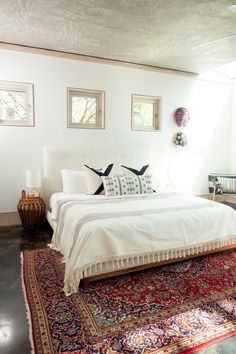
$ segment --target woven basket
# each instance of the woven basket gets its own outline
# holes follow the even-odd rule
[[[21,219],[22,225],[24,229],[34,229],[39,226],[43,219],[45,214],[45,206],[43,200],[39,197],[26,198],[22,197],[19,201],[17,208]]]

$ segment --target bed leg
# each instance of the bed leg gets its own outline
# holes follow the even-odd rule
[[[88,278],[85,278],[81,280],[81,288],[84,289],[88,288],[89,286],[89,282]]]

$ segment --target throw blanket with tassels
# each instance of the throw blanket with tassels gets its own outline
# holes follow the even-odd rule
[[[157,195],[111,198],[106,198],[95,201],[81,200],[62,203],[59,212],[59,220],[53,236],[51,247],[58,250],[63,254],[66,268],[65,273],[65,283],[64,290],[67,295],[77,292],[79,284],[81,279],[92,275],[114,271],[120,269],[194,254],[215,249],[222,246],[236,243],[236,212],[228,206],[210,201],[202,198],[175,194],[161,195]]]

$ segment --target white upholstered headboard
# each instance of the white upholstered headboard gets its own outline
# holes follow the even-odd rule
[[[101,148],[83,148],[76,146],[46,146],[43,150],[44,157],[43,186],[43,191],[42,191],[45,202],[48,203],[49,198],[52,193],[62,191],[62,185],[60,171],[62,169],[68,169],[81,170],[84,163],[96,168],[100,168],[110,163],[114,163],[113,172],[119,172],[121,164],[136,168],[140,168],[145,164],[151,163],[151,149],[147,146],[121,146]]]

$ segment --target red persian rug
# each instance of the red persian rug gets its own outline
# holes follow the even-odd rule
[[[31,342],[35,353],[61,353],[65,354],[74,353],[111,353],[191,353],[219,340],[236,334],[236,251],[224,252],[150,270],[100,281],[93,283],[89,289],[81,290],[76,294],[66,298],[63,292],[64,265],[61,261],[61,257],[59,253],[50,249],[22,252],[22,280],[30,328]]]

